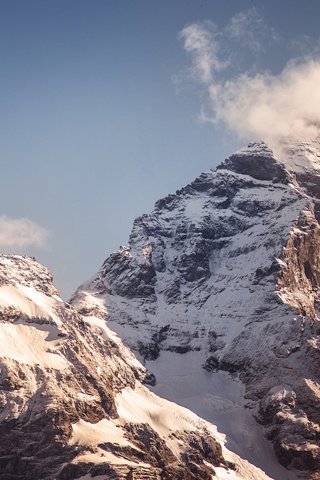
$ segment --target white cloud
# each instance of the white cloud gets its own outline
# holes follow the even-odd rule
[[[46,230],[35,223],[25,218],[15,219],[2,215],[0,218],[0,248],[10,248],[8,249],[34,246],[33,247],[45,248],[48,234]]]
[[[250,30],[249,25],[257,25],[261,23],[261,19],[246,13],[233,17],[227,27],[220,34],[217,30],[213,39],[205,24],[188,25],[182,32],[185,50],[192,55],[193,69],[194,76],[202,85],[206,94],[201,111],[202,120],[215,123],[220,122],[244,140],[263,139],[275,147],[285,139],[300,140],[309,140],[320,135],[320,61],[316,58],[305,57],[295,61],[290,61],[279,74],[272,74],[267,72],[253,73],[246,71],[240,74],[233,74],[223,71],[223,76],[221,66],[226,66],[226,61],[221,53],[226,50],[223,46],[231,37],[246,44],[248,49],[259,51],[259,42],[255,43],[255,29]],[[211,56],[207,52],[214,52]],[[226,73],[230,74],[227,78]]]
[[[212,122],[222,121],[242,138],[247,139],[255,137],[277,144],[284,139],[309,140],[319,135],[320,117],[320,62],[312,60],[301,63],[289,63],[278,76],[265,73],[252,76],[245,74],[220,84],[211,84],[208,88],[209,100],[212,113]]]

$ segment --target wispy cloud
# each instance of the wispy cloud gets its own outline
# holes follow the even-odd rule
[[[5,215],[0,216],[0,217],[0,248],[5,248],[14,249],[12,248],[34,247],[45,248],[48,235],[48,231],[35,223],[25,218],[16,219],[8,217]]]
[[[185,27],[180,34],[186,51],[192,58],[192,77],[199,82],[205,94],[201,112],[202,120],[214,123],[221,122],[245,141],[260,137],[275,147],[285,139],[307,140],[320,135],[320,61],[316,54],[306,56],[290,61],[279,74],[273,74],[264,71],[252,73],[252,69],[235,74],[232,68],[232,55],[227,53],[244,48],[261,55],[262,47],[261,39],[267,35],[274,43],[280,39],[273,30],[266,26],[255,10],[251,10],[235,15],[223,30],[219,30],[206,23],[197,23]]]
[[[228,62],[227,60],[223,61],[219,56],[219,51],[220,45],[216,38],[215,25],[209,21],[204,24],[196,23],[187,26],[180,32],[179,36],[184,42],[184,47],[186,51],[192,55],[192,66],[191,73],[206,85],[213,81],[213,72],[218,72],[222,70],[226,67]]]
[[[248,49],[254,53],[260,53],[264,51],[266,47],[266,45],[279,40],[279,35],[273,28],[268,26],[256,9],[252,7],[233,16],[225,29],[225,36],[229,37],[237,42],[240,42],[240,45]]]

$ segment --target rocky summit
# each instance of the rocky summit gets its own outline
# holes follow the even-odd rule
[[[154,384],[154,390],[166,384],[168,398],[174,398],[177,378],[173,373],[173,365],[185,361],[192,371],[183,384],[191,384],[204,374],[203,395],[210,394],[211,382],[223,373],[226,383],[230,377],[244,385],[243,400],[273,447],[280,464],[286,468],[287,474],[274,475],[278,479],[293,478],[320,479],[320,428],[319,345],[320,217],[320,142],[315,142],[282,146],[279,157],[264,143],[254,143],[230,156],[214,170],[202,174],[190,184],[156,203],[153,211],[135,219],[128,245],[108,257],[95,277],[78,289],[71,302],[87,324],[94,315],[105,321],[139,357],[149,370],[146,380]],[[165,375],[159,380],[157,374],[166,358]],[[197,412],[199,395],[192,405]],[[180,394],[182,404],[187,394]]]

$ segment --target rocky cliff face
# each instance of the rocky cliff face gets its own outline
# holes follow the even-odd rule
[[[231,474],[238,480],[254,478],[267,480],[266,476],[227,451],[223,446],[223,438],[212,425],[200,419],[190,411],[159,398],[141,384],[147,378],[145,369],[100,318],[103,307],[97,299],[86,297],[82,315],[61,300],[52,284],[52,278],[47,270],[30,258],[17,256],[0,256],[0,480],[66,480],[95,478],[120,480],[211,479],[215,472],[222,477]]]
[[[231,156],[214,171],[203,173],[191,184],[157,202],[153,211],[135,220],[128,247],[123,247],[107,259],[94,279],[81,287],[71,301],[81,313],[87,295],[102,302],[104,310],[101,314],[124,341],[147,361],[156,359],[164,351],[174,352],[178,355],[194,351],[199,352],[199,367],[211,371],[223,370],[239,376],[246,386],[246,396],[256,408],[255,416],[264,426],[268,438],[272,441],[280,462],[290,469],[297,469],[308,478],[320,478],[319,413],[320,398],[319,379],[319,322],[318,318],[320,266],[319,232],[320,170],[319,142],[284,148],[286,163],[277,160],[271,150],[264,143],[255,143]]]

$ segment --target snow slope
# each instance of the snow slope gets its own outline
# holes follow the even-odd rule
[[[190,409],[200,416],[216,426],[220,432],[224,433],[227,441],[226,446],[241,457],[260,467],[264,471],[273,478],[284,480],[293,480],[297,478],[296,473],[287,470],[279,464],[271,444],[264,438],[262,428],[254,419],[252,415],[252,408],[248,408],[248,403],[244,398],[244,386],[237,378],[233,378],[226,372],[209,372],[201,368],[201,352],[189,352],[183,355],[178,355],[173,352],[163,351],[155,361],[149,361],[145,364],[156,375],[157,384],[151,389],[162,397],[167,398]]]

